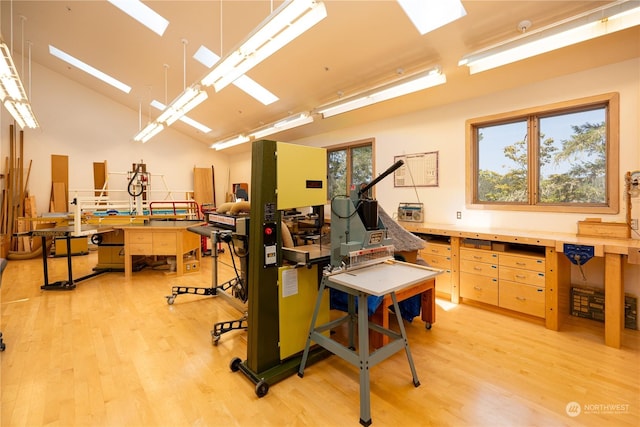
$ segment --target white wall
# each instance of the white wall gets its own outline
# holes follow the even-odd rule
[[[156,190],[168,188],[176,191],[173,200],[184,200],[186,191],[193,191],[193,167],[209,168],[214,165],[216,173],[216,198],[224,197],[228,161],[226,155],[211,149],[206,145],[170,128],[166,129],[144,145],[131,140],[139,128],[139,112],[122,106],[99,94],[69,80],[57,73],[32,63],[32,106],[41,127],[35,130],[24,129],[24,177],[32,160],[28,191],[35,196],[39,215],[48,211],[51,189],[51,154],[66,155],[69,161],[69,189],[91,189],[93,185],[93,162],[107,161],[107,171],[114,174],[109,175],[109,189],[127,190],[127,175],[118,175],[114,172],[126,172],[132,169],[132,163],[146,162],[147,171],[151,173],[151,189]],[[4,173],[4,159],[9,156],[9,124],[14,121],[2,107],[0,156]],[[148,108],[143,107],[143,125],[147,122]],[[120,193],[123,200],[129,200],[125,193]]]
[[[471,118],[506,112],[611,92],[620,92],[620,189],[624,188],[624,174],[628,171],[640,169],[640,59],[635,59],[470,100],[363,125],[340,130],[291,142],[323,147],[375,137],[375,154],[376,173],[381,173],[394,163],[394,156],[408,154],[435,151],[439,151],[439,186],[435,188],[417,188],[418,197],[425,205],[426,223],[457,224],[474,228],[494,227],[506,229],[577,233],[577,221],[593,215],[562,213],[544,213],[470,209],[465,206],[465,121]],[[418,202],[414,188],[394,188],[392,175],[375,185],[376,198],[388,214],[395,212],[400,202]],[[603,261],[595,258],[584,266],[586,282],[577,267],[572,267],[572,283],[583,285],[603,286]],[[640,266],[625,264],[625,291],[640,296]],[[620,213],[613,215],[597,215],[605,221],[625,221],[625,197],[620,191]],[[248,155],[231,159],[234,170],[246,167]],[[456,211],[462,211],[462,220],[456,220]]]

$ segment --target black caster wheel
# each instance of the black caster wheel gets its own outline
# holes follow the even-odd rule
[[[175,296],[171,295],[173,296],[166,296],[168,305],[172,305],[173,304],[175,300]]]
[[[268,392],[269,388],[269,386],[264,380],[260,380],[256,385],[255,389],[256,395],[260,398],[264,397]]]
[[[242,360],[240,358],[236,357],[237,358],[233,358],[230,363],[230,369],[232,372],[236,372],[240,369],[240,365],[242,362]]]
[[[5,351],[6,347],[7,346],[3,343],[1,344],[0,345],[0,352],[1,352]]]
[[[432,328],[432,324],[430,322],[426,322],[425,327],[427,330],[431,330]]]
[[[414,387],[416,387],[416,388],[420,386],[420,382],[418,381],[414,381]]]

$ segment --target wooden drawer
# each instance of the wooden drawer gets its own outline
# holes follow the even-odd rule
[[[478,249],[462,248],[460,250],[460,256],[461,260],[465,260],[481,262],[488,263],[498,264],[498,254],[487,250]]]
[[[466,298],[494,305],[498,305],[498,280],[495,278],[471,274],[463,272],[460,275],[460,296]]]
[[[465,259],[460,261],[460,271],[463,272],[496,278],[498,278],[498,264],[491,264],[483,262],[470,261]]]
[[[435,277],[436,288],[436,292],[440,292],[445,293],[451,295],[452,291],[452,284],[451,270],[446,270],[441,274]]]
[[[429,255],[429,254],[433,255],[450,256],[451,254],[451,248],[449,244],[439,243],[427,242],[425,248],[420,251],[422,256],[425,257]]]
[[[134,244],[136,243],[143,244],[152,244],[152,235],[150,232],[142,231],[129,231],[128,235],[130,244]]]
[[[515,255],[499,254],[499,264],[501,267],[504,266],[511,267],[519,269],[531,270],[545,273],[545,262],[544,258],[529,256]]]
[[[508,309],[520,312],[539,317],[545,317],[545,288],[516,283],[508,281],[500,280],[499,285],[499,306]]]
[[[506,267],[501,265],[499,269],[499,276],[500,280],[506,280],[523,284],[545,287],[545,274],[542,272]]]
[[[175,233],[156,233],[153,237],[153,250],[152,254],[157,255],[175,255],[177,248],[177,239]]]
[[[139,255],[148,255],[152,254],[152,247],[153,247],[152,243],[132,243],[126,246],[126,251],[128,255],[138,254]]]
[[[433,255],[428,254],[421,256],[427,264],[432,267],[442,269],[449,269],[451,266],[451,259],[449,256]]]

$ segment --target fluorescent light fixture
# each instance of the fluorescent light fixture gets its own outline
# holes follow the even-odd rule
[[[39,127],[38,123],[32,110],[21,80],[14,63],[8,46],[2,41],[0,44],[0,49],[2,56],[0,63],[0,100],[11,115],[21,128],[35,128]]]
[[[262,86],[247,76],[243,75],[233,82],[233,84],[260,102],[264,105],[268,105],[280,99]],[[193,57],[208,68],[211,68],[220,58],[219,56],[204,46],[200,46]]]
[[[186,89],[175,99],[169,104],[156,120],[157,122],[164,123],[168,126],[172,125],[172,124],[198,105],[208,98],[208,94],[197,85],[192,85]]]
[[[145,143],[154,136],[156,135],[164,129],[164,124],[160,123],[154,121],[150,123],[144,128],[134,137],[134,141],[138,141],[144,143]]]
[[[112,4],[157,34],[162,36],[166,29],[169,23],[170,22],[140,1],[136,0],[107,0]]]
[[[423,35],[438,28],[450,23],[466,15],[466,11],[463,6],[460,0],[397,0],[404,11],[410,19],[421,35]]]
[[[122,91],[128,94],[131,90],[131,87],[104,73],[63,51],[49,44],[49,50],[50,54],[85,72]]]
[[[618,1],[530,32],[490,47],[486,48],[465,56],[459,61],[459,65],[468,65],[471,74],[477,73],[491,69],[588,40],[640,25],[640,3],[636,1],[628,1]]]
[[[212,132],[210,128],[190,118],[185,115],[179,119],[181,121],[189,125],[206,134],[207,133]],[[149,104],[153,107],[161,111],[165,110],[166,106],[157,100],[154,100]]]
[[[202,84],[206,86],[214,86],[215,90],[219,91],[274,53],[308,30],[327,16],[326,9],[322,1],[310,0],[287,0],[264,21],[235,49],[217,64],[210,73],[202,79]]]
[[[313,122],[313,117],[308,113],[304,112],[292,116],[256,130],[249,134],[249,136],[257,140],[269,135]]]
[[[211,148],[215,148],[216,150],[220,150],[228,148],[248,142],[250,138],[244,135],[237,135],[235,137],[217,142],[212,144]]]
[[[327,118],[336,115],[380,102],[446,83],[446,76],[439,71],[441,70],[437,67],[426,71],[420,72],[384,85],[369,90],[341,100],[316,108],[315,112],[322,114],[323,118]]]

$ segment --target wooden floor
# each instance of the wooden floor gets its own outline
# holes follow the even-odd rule
[[[1,326],[7,347],[1,356],[1,426],[359,426],[358,370],[334,356],[307,367],[303,379],[295,375],[272,386],[265,397],[257,398],[253,385],[242,373],[229,371],[232,357],[246,358],[246,331],[236,331],[223,335],[217,346],[212,345],[211,331],[214,322],[238,318],[240,314],[221,298],[183,294],[170,306],[165,297],[174,285],[208,287],[211,283],[210,258],[204,258],[201,271],[178,278],[160,270],[144,269],[125,282],[124,273],[109,273],[81,282],[74,291],[40,291],[43,280],[42,260],[10,261],[3,277],[1,292]],[[414,388],[405,354],[401,352],[371,369],[371,409],[373,426],[640,426],[640,332],[625,330],[621,350],[604,346],[602,324],[574,318],[557,333],[541,326],[467,305],[454,306],[439,300],[436,323],[429,332],[418,319],[406,327],[421,386]],[[96,263],[96,254],[73,257],[75,276],[87,275]],[[50,279],[59,280],[66,278],[65,258],[50,259]],[[221,273],[221,279],[230,278],[228,269]]]

